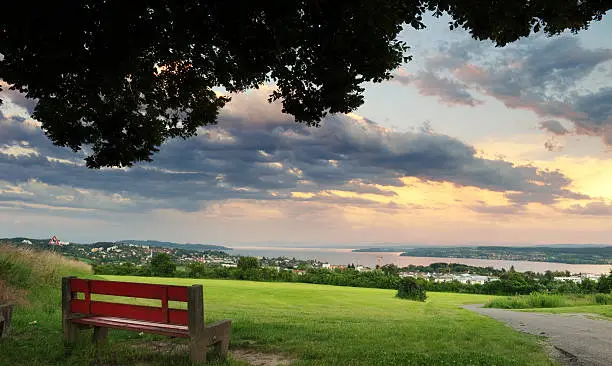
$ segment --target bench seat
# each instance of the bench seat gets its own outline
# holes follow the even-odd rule
[[[72,320],[73,323],[82,324],[97,327],[111,328],[138,331],[146,333],[154,334],[172,337],[188,338],[189,336],[188,326],[151,322],[128,319],[116,317],[94,316],[89,317],[77,318]]]
[[[204,302],[202,285],[183,286],[84,279],[73,277],[63,277],[62,282],[62,321],[65,340],[69,343],[74,343],[80,330],[93,328],[93,341],[99,343],[107,338],[109,329],[119,329],[153,334],[175,338],[187,338],[190,358],[193,363],[205,362],[207,351],[213,347],[218,348],[220,355],[225,358],[228,353],[232,320],[221,320],[209,325],[204,324]],[[99,301],[91,295],[101,295],[158,300],[161,305],[155,306],[148,306],[115,302],[111,300]],[[170,301],[186,303],[186,309],[169,308]]]

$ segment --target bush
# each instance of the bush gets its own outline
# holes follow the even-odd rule
[[[427,296],[426,295],[425,287],[418,281],[414,278],[409,277],[405,277],[400,280],[398,290],[397,297],[405,299],[420,301],[425,301]]]

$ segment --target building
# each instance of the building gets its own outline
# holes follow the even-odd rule
[[[341,269],[339,270],[343,271],[348,267],[345,265],[330,265],[329,268],[330,270]]]
[[[462,274],[446,274],[434,276],[434,282],[444,282],[457,281],[464,284],[480,284],[482,285],[488,282],[493,281],[500,280],[495,277],[484,276],[480,275],[474,275],[466,273]]]
[[[487,276],[475,275],[467,274],[463,274],[459,276],[458,281],[465,284],[483,284],[490,281],[490,278]]]
[[[554,277],[554,280],[557,281],[570,281],[576,283],[581,283],[583,279],[582,277],[574,276],[571,276],[567,277]]]

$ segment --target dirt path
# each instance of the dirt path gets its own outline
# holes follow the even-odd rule
[[[612,365],[612,321],[601,319],[594,319],[581,314],[556,314],[521,312],[500,309],[484,308],[480,305],[469,305],[465,308],[504,322],[517,330],[533,334],[548,337],[553,345],[563,356],[565,363],[572,365],[594,365],[608,366]]]

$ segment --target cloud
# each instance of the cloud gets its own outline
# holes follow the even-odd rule
[[[602,136],[606,143],[612,144],[612,88],[606,87],[595,89],[588,87],[588,80],[601,72],[598,67],[612,60],[612,49],[587,49],[580,44],[576,36],[560,36],[555,38],[532,37],[515,43],[502,49],[481,47],[476,47],[474,40],[457,43],[440,49],[440,51],[426,60],[424,69],[412,76],[412,80],[418,80],[423,84],[416,87],[423,95],[437,95],[440,99],[448,98],[449,88],[440,87],[440,76],[445,75],[453,75],[444,79],[446,85],[451,86],[455,92],[465,96],[475,92],[495,98],[508,107],[529,110],[542,117],[551,119],[541,123],[541,128],[558,135],[565,134],[569,131],[557,120],[562,119],[573,123],[577,134]],[[470,102],[454,104],[475,105]]]
[[[0,99],[2,102],[2,104],[8,103],[16,105],[22,107],[28,114],[32,114],[37,103],[37,100],[26,98],[25,95],[15,90],[11,90],[9,84],[1,80],[0,81]]]
[[[569,129],[568,131],[559,121],[553,120],[548,120],[540,123],[540,128],[555,135],[565,135],[569,133]]]
[[[577,204],[571,206],[567,209],[563,210],[563,212],[571,214],[581,215],[596,216],[612,216],[612,205],[604,202],[593,202],[585,205],[581,205]]]
[[[489,205],[485,203],[474,205],[469,205],[468,208],[475,212],[484,214],[505,215],[512,215],[521,213],[525,211],[526,209],[525,205],[520,204],[504,205]]]
[[[450,105],[462,105],[475,106],[483,102],[473,97],[468,91],[465,85],[448,78],[442,77],[435,74],[433,72],[427,71],[416,76],[400,75],[395,76],[395,80],[405,85],[414,85],[422,95],[433,96],[437,96],[441,102]]]
[[[415,177],[426,181],[449,182],[459,186],[470,186],[504,193],[512,204],[540,203],[553,204],[562,198],[581,199],[586,197],[569,190],[570,180],[559,172],[518,165],[505,161],[480,158],[473,147],[451,137],[431,132],[400,132],[385,128],[367,119],[354,115],[336,115],[327,117],[320,128],[311,128],[277,116],[281,113],[271,113],[268,119],[258,113],[255,121],[249,121],[245,111],[251,110],[252,104],[266,103],[264,93],[237,95],[230,109],[222,112],[218,125],[201,129],[196,137],[186,140],[172,140],[163,145],[151,164],[137,164],[133,168],[89,170],[82,165],[83,154],[74,154],[69,150],[54,146],[46,139],[37,122],[26,118],[10,117],[0,121],[0,171],[4,172],[0,180],[0,201],[36,203],[54,207],[92,208],[97,210],[138,212],[169,208],[192,212],[214,202],[241,199],[266,201],[293,200],[309,200],[295,198],[294,192],[313,193],[317,201],[337,205],[357,205],[392,210],[403,206],[390,201],[396,194],[387,187],[404,187],[402,177]],[[367,198],[319,194],[332,191],[351,192],[356,195],[376,195],[387,198],[380,201]]]

